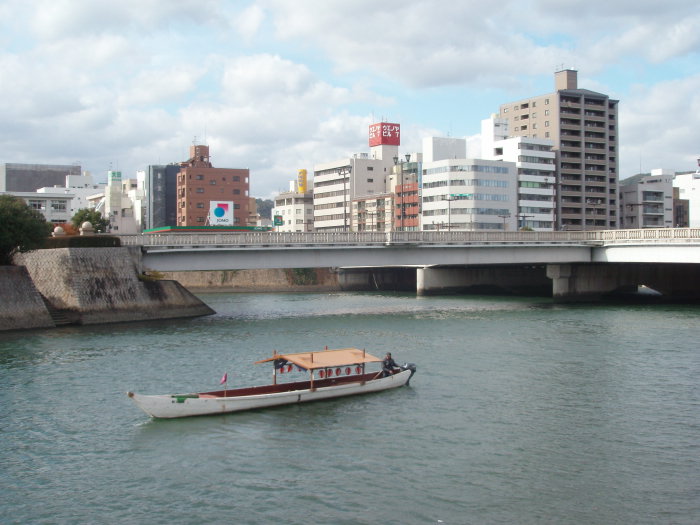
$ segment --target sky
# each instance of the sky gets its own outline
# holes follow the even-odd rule
[[[251,196],[267,199],[288,188],[298,169],[368,151],[368,125],[382,121],[402,124],[401,154],[419,151],[423,136],[473,137],[480,132],[480,122],[499,110],[499,104],[553,92],[555,69],[577,68],[580,88],[601,92],[619,100],[620,178],[655,169],[694,170],[700,153],[700,3],[696,0],[538,0],[456,0],[43,0],[0,0],[0,163],[79,164],[103,182],[111,168],[130,178],[149,165],[184,161],[193,142],[209,144],[214,167],[250,169]]]

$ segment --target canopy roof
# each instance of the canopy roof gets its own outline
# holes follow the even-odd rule
[[[286,354],[276,354],[272,357],[256,362],[256,364],[283,359],[293,364],[308,370],[336,367],[375,362],[380,362],[383,360],[368,353],[361,349],[353,348],[346,348],[344,349],[338,349]]]

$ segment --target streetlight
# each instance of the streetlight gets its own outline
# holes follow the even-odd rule
[[[405,207],[404,199],[403,176],[403,169],[404,161],[399,162],[399,157],[394,155],[393,160],[395,166],[399,165],[400,169],[400,186],[402,194],[399,205],[400,205],[400,219],[398,231],[403,231],[404,227],[404,205]],[[411,155],[410,154],[405,154],[405,162],[409,164]],[[398,191],[396,192],[397,200],[399,199]]]
[[[511,217],[508,213],[508,215],[498,215],[498,217],[503,219],[503,230],[505,233],[506,229],[506,219],[510,218]]]
[[[442,200],[448,202],[448,221],[447,228],[448,226],[448,231],[451,231],[451,202],[455,200],[459,200],[453,195],[450,194],[442,197]]]
[[[348,178],[352,171],[352,166],[346,166],[338,169],[339,175],[343,176],[344,192],[343,194],[344,198],[343,206],[344,216],[344,231],[348,231],[347,216],[347,182]]]
[[[523,213],[522,213],[518,215],[520,217],[521,221],[521,229],[525,228],[525,219],[534,217],[534,215],[527,215]]]

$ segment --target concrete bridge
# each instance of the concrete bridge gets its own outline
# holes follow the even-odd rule
[[[616,230],[563,232],[386,232],[283,233],[271,232],[228,233],[176,233],[121,236],[123,246],[141,246],[143,268],[161,271],[225,270],[264,268],[340,268],[341,285],[348,289],[397,288],[414,288],[420,294],[499,290],[514,293],[549,293],[561,300],[591,299],[616,291],[628,291],[644,285],[672,298],[700,299],[700,228],[677,228],[671,229]]]

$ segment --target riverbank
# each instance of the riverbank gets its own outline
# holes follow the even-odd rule
[[[141,274],[139,252],[129,248],[60,248],[35,251],[17,255],[15,259],[16,266],[0,266],[0,287],[3,299],[0,303],[0,330],[17,330],[52,327],[70,324],[83,325],[199,316],[211,314],[215,312],[176,281],[149,279]]]
[[[193,293],[216,292],[240,292],[244,293],[277,292],[324,292],[341,291],[338,270],[329,268],[299,268],[297,269],[265,269],[243,270],[166,272],[158,275],[166,279],[170,279],[176,281]]]

